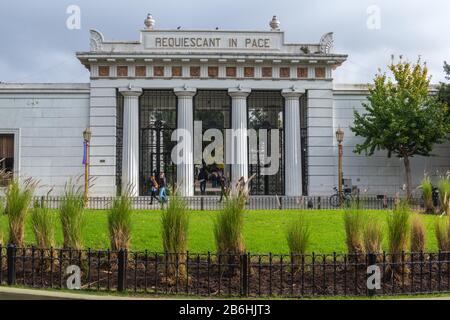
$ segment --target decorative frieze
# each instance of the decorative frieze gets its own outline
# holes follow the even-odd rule
[[[154,77],[164,77],[164,66],[154,66]]]
[[[200,65],[193,65],[189,63],[181,63],[177,66],[174,61],[169,65],[157,65],[153,64],[139,65],[139,61],[134,62],[137,64],[123,65],[117,60],[118,64],[100,65],[95,65],[95,74],[92,72],[91,78],[101,77],[112,78],[116,77],[121,78],[189,78],[212,79],[223,79],[227,78],[236,79],[274,79],[288,80],[317,79],[331,79],[332,75],[331,68],[324,66],[287,65],[252,65],[248,63],[242,63],[237,65],[225,65],[227,64],[212,65],[209,63],[204,63]]]
[[[288,67],[280,67],[280,78],[290,78],[290,68]]]
[[[315,78],[322,79],[324,79],[326,76],[326,71],[325,67],[316,67],[315,70]]]
[[[120,77],[128,77],[128,66],[117,66],[117,76]]]
[[[263,67],[262,70],[262,77],[267,78],[271,78],[273,73],[272,71],[272,67]]]
[[[136,66],[135,69],[135,76],[138,77],[146,77],[146,66]]]
[[[182,77],[183,73],[182,75],[182,67],[180,66],[172,66],[172,77]]]
[[[237,74],[236,69],[236,67],[226,67],[226,76],[231,78],[235,78]]]
[[[108,66],[99,66],[98,71],[99,76],[102,77],[109,77],[110,75],[110,67]]]
[[[200,67],[198,66],[191,66],[190,69],[190,77],[196,78],[200,77]]]
[[[213,78],[217,78],[218,76],[219,71],[218,67],[213,66],[209,66],[211,67],[208,67],[208,77]]]
[[[254,78],[255,75],[255,71],[254,67],[244,67],[244,77],[249,78]]]

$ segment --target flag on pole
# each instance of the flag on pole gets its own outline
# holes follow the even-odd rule
[[[87,164],[87,143],[88,142],[84,141],[83,146],[83,160],[82,164],[85,165]]]

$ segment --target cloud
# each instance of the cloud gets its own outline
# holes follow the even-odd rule
[[[336,82],[369,82],[379,67],[384,67],[390,60],[390,54],[403,55],[414,61],[420,55],[426,61],[435,82],[444,80],[442,65],[444,60],[449,60],[450,44],[444,39],[450,27],[448,16],[450,5],[448,0],[427,1],[423,0],[398,1],[382,0],[314,0],[309,1],[285,0],[264,3],[259,0],[193,0],[189,1],[171,0],[160,2],[140,0],[115,2],[104,0],[91,1],[85,0],[43,0],[37,1],[15,0],[2,5],[0,12],[0,24],[2,48],[0,52],[0,81],[54,82],[89,81],[88,73],[75,57],[75,51],[87,51],[89,43],[89,28],[96,28],[102,31],[108,40],[137,40],[147,12],[151,12],[157,21],[157,28],[174,29],[179,26],[185,29],[211,29],[215,28],[237,30],[268,30],[268,22],[273,14],[278,14],[288,42],[317,42],[322,34],[331,31],[335,32],[336,52],[349,54],[349,60],[335,72]],[[81,30],[70,31],[66,27],[67,7],[73,4],[81,7]],[[372,31],[367,28],[367,8],[372,5],[380,7],[381,29]]]

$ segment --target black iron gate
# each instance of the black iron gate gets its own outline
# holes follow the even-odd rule
[[[285,182],[284,157],[284,99],[279,91],[253,91],[248,98],[248,128],[256,130],[257,136],[256,146],[249,145],[249,162],[253,157],[257,159],[256,164],[249,163],[249,176],[256,175],[250,184],[251,190],[251,194],[256,195],[284,195],[285,191],[284,180]],[[273,152],[270,142],[271,132],[275,129],[279,130],[279,156],[279,169],[277,173],[273,175],[263,175],[261,169],[265,167],[264,161],[260,158],[259,151],[265,146],[261,146],[261,141],[259,134],[259,129],[266,129],[268,134],[267,141],[266,154],[271,156]]]
[[[158,177],[161,172],[165,173],[168,184],[173,185],[176,181],[176,166],[171,159],[171,151],[177,142],[171,140],[172,133],[176,127],[176,108],[177,100],[172,90],[145,90],[140,99],[139,107],[140,112],[139,116],[140,130],[140,195],[145,196],[150,195],[150,176],[155,173]]]

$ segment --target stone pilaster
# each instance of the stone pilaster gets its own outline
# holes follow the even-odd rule
[[[282,94],[285,99],[285,180],[285,196],[302,196],[302,179],[301,136],[300,111],[300,96],[305,93],[294,88],[293,88],[291,89],[283,90]]]
[[[232,166],[231,170],[232,176],[231,182],[233,187],[241,177],[248,179],[248,154],[247,121],[248,116],[247,107],[247,98],[251,91],[250,89],[234,88],[229,90],[229,94],[232,99],[232,108],[231,112],[232,116],[231,125],[234,132],[231,138],[231,154]]]
[[[123,147],[122,170],[122,191],[129,189],[131,196],[139,196],[139,97],[142,93],[142,88],[130,88],[120,89],[120,93],[124,96],[123,135]]]
[[[194,195],[194,172],[193,149],[193,136],[194,132],[193,113],[193,98],[196,93],[196,89],[188,88],[174,89],[174,92],[178,98],[177,114],[178,120],[178,129],[181,129],[185,130],[181,147],[183,150],[180,161],[177,165],[177,187],[180,196],[188,197]]]

